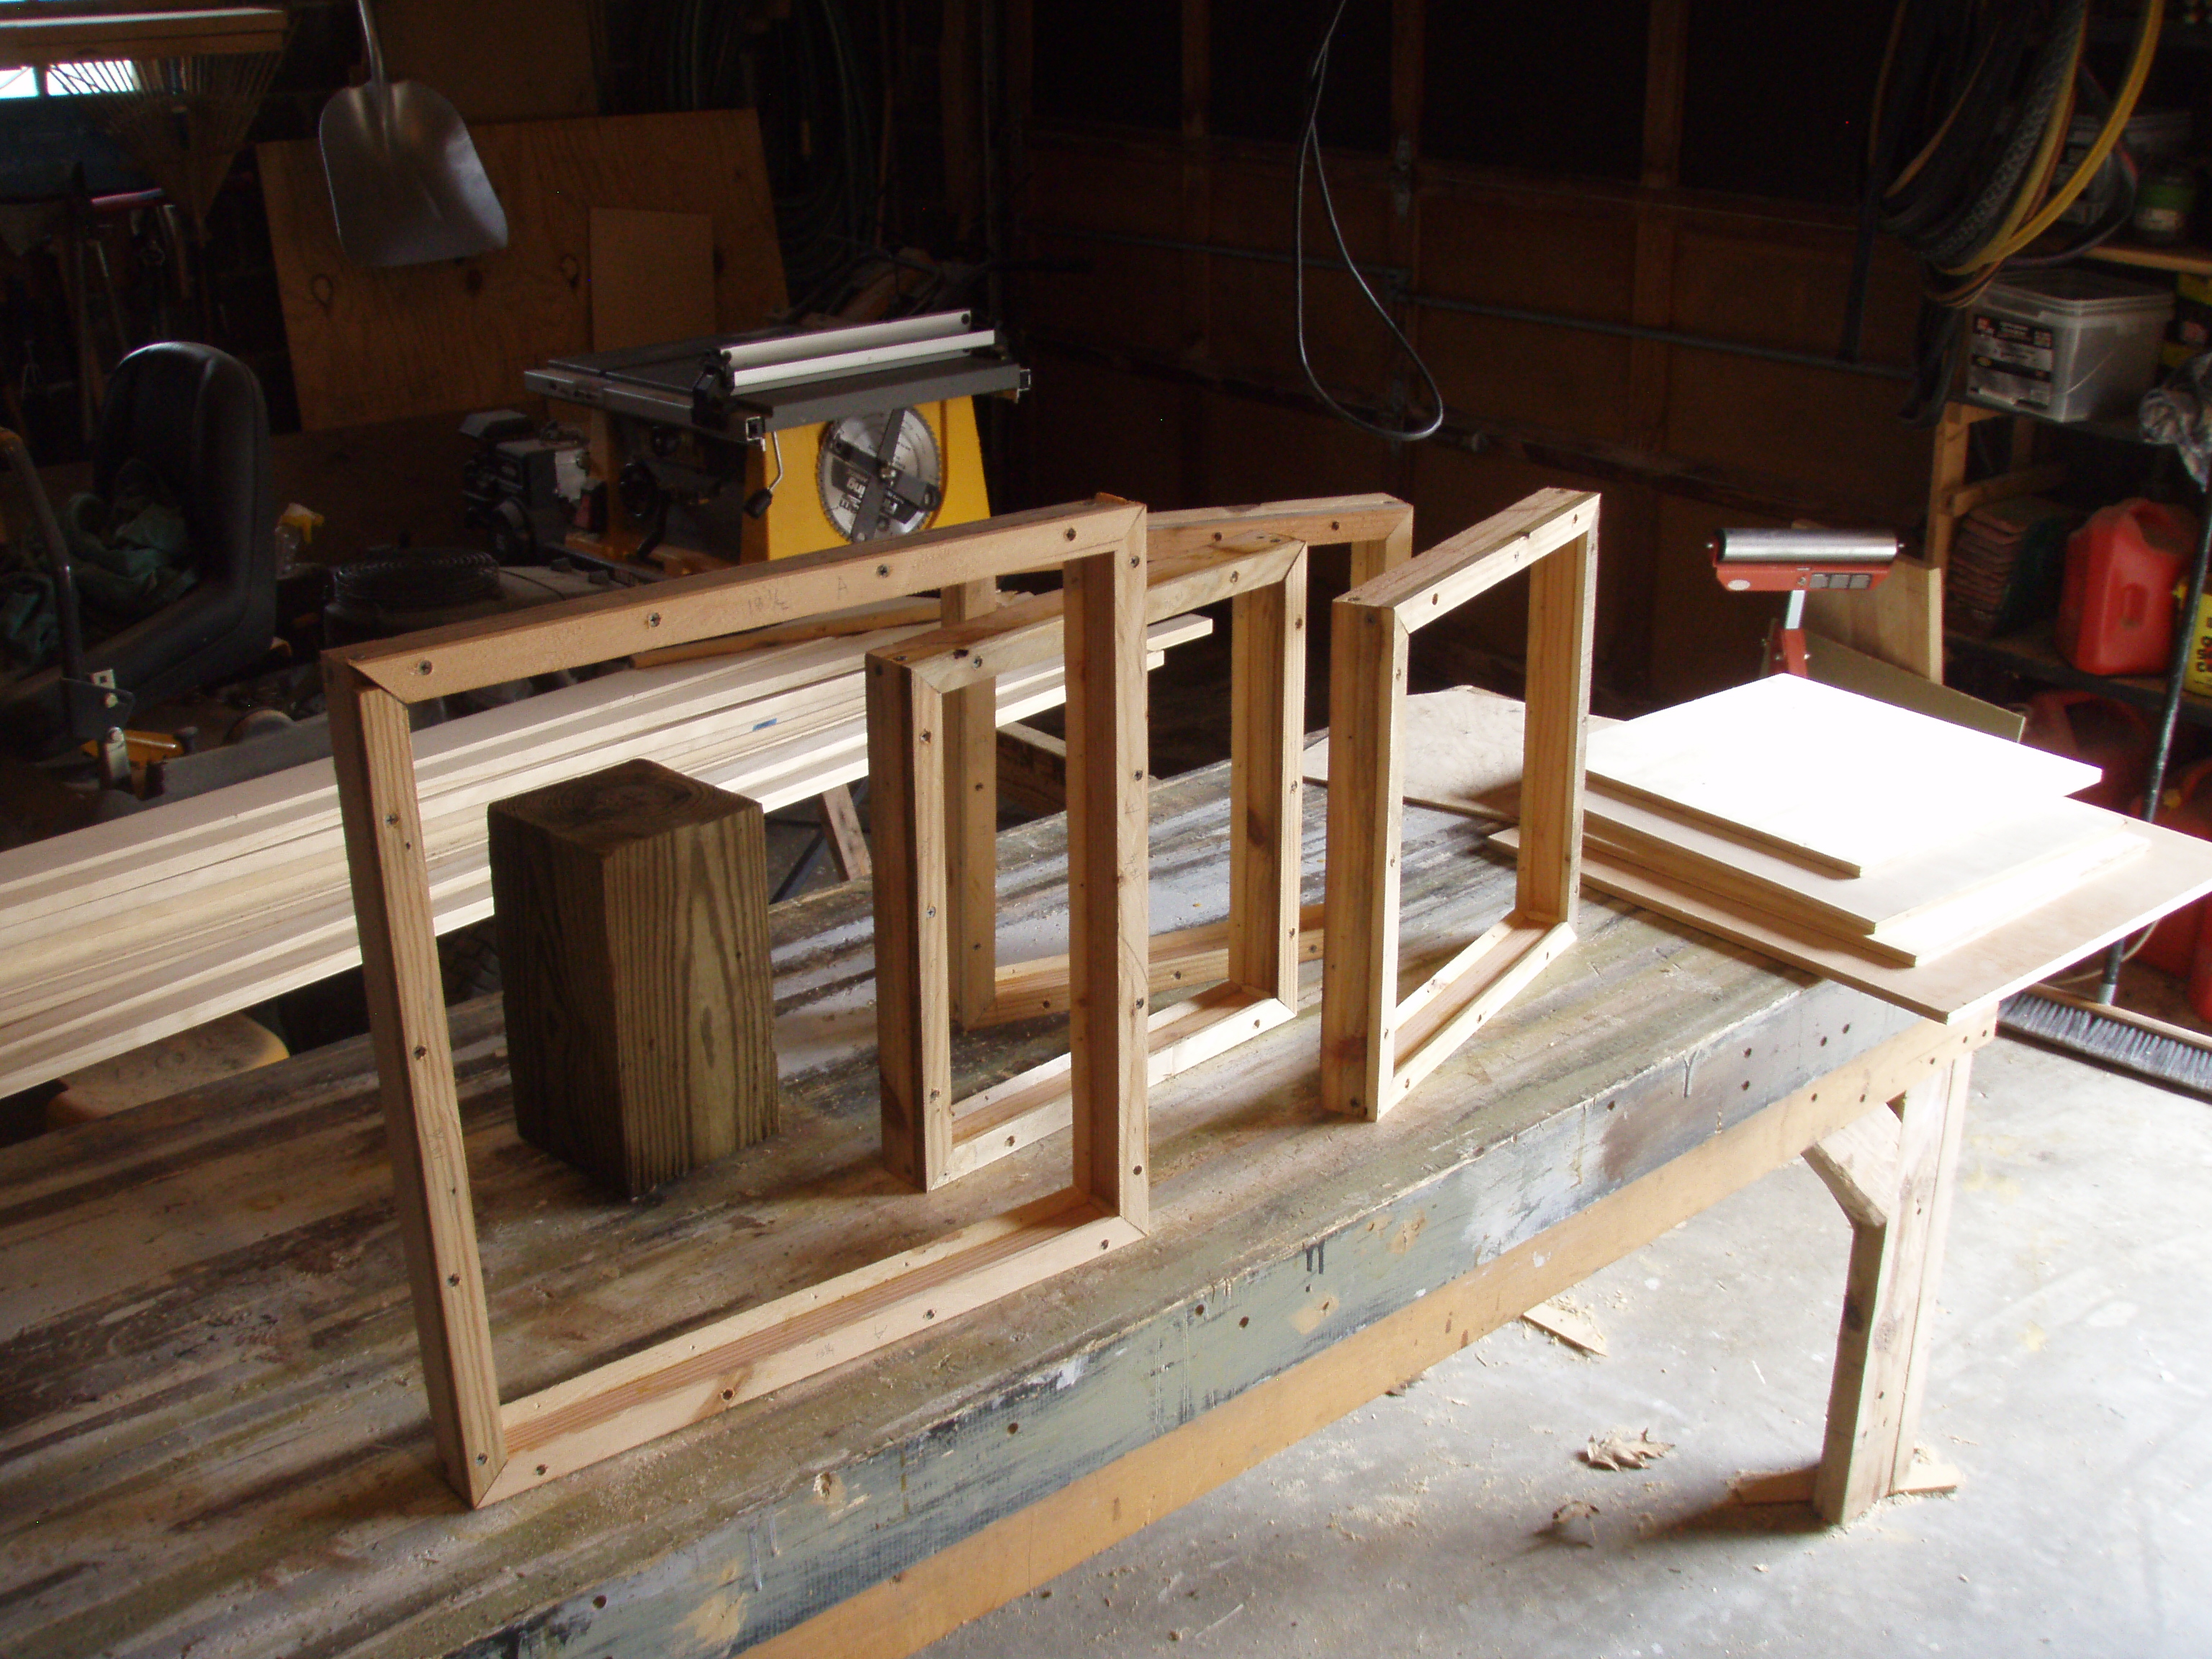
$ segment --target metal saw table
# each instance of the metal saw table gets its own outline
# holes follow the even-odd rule
[[[1113,1543],[1813,1146],[1855,1227],[1834,1395],[1815,1496],[1831,1516],[1853,1514],[1901,1484],[1913,1428],[1970,1054],[1993,1034],[1989,1015],[1944,1028],[1594,897],[1577,945],[1381,1124],[1335,1120],[1316,1100],[1317,963],[1300,1018],[1153,1092],[1154,1230],[1146,1241],[901,1346],[820,1375],[573,1476],[471,1514],[443,1483],[432,1447],[367,1040],[0,1153],[0,1650],[10,1655],[532,1655],[902,1654]],[[726,1306],[776,1295],[1048,1188],[1065,1159],[1054,1138],[926,1198],[899,1188],[878,1166],[867,890],[848,884],[780,908],[775,914],[784,1132],[634,1206],[607,1203],[514,1136],[496,998],[456,1010],[453,1031],[502,1377],[535,1388]],[[1407,810],[1404,959],[1411,974],[1504,911],[1514,879],[1469,820]],[[1156,785],[1152,805],[1155,925],[1206,921],[1225,907],[1226,769]],[[1001,933],[1041,944],[1065,922],[1060,822],[1047,818],[1001,840]],[[958,1041],[963,1085],[1057,1051],[1060,1030],[1044,1019]],[[1318,898],[1322,800],[1306,823],[1307,897]]]

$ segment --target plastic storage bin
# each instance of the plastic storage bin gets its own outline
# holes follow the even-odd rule
[[[2098,418],[2132,418],[2137,400],[2154,382],[2160,339],[2173,311],[2172,292],[2077,268],[2061,269],[1990,284],[1972,315],[1967,392],[1981,401],[2064,422]]]
[[[2173,591],[2195,543],[2196,521],[2185,513],[2140,498],[2132,498],[2099,510],[2069,538],[2054,637],[2060,653],[2078,670],[2100,675],[2163,674],[2169,666],[2177,611]]]

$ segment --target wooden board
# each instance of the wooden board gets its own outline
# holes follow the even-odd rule
[[[592,350],[611,351],[705,336],[716,330],[714,222],[711,215],[593,207],[591,212],[591,314]]]
[[[319,149],[312,139],[262,144],[258,150],[270,237],[303,427],[311,429],[511,404],[524,396],[522,374],[554,356],[591,349],[591,210],[598,206],[710,216],[715,264],[714,327],[725,331],[758,325],[786,303],[778,242],[757,124],[750,109],[486,125],[471,131],[479,155],[509,217],[510,246],[465,261],[374,270],[349,263],[338,246]]]
[[[1592,734],[1589,767],[1594,790],[1645,805],[1840,875],[1855,876],[1926,846],[1933,833],[1960,836],[2029,805],[2069,794],[2098,781],[2096,769],[1792,676],[1762,678]]]
[[[1868,592],[1812,592],[1806,593],[1805,620],[1807,629],[1898,669],[1940,685],[1942,676],[1942,572],[1919,560],[1901,555],[1881,585]]]
[[[1583,874],[1589,884],[1759,952],[1861,990],[1929,1018],[1951,1022],[2036,982],[2212,890],[2212,843],[2147,823],[2132,823],[2130,831],[2148,842],[2146,852],[1933,963],[1917,968],[1886,967],[1849,948],[1744,914],[1663,878],[1632,871],[1586,844]]]
[[[1808,676],[1818,682],[1980,731],[2006,741],[2018,742],[2026,724],[2024,715],[1903,670],[1883,659],[1808,630],[1806,637]]]
[[[2087,856],[2134,822],[2102,809],[2062,796],[1961,837],[1936,841],[1911,858],[1893,860],[1856,878],[1812,872],[1796,861],[1632,802],[1599,798],[1588,812],[1592,836],[1634,855],[1645,866],[1771,909],[1778,915],[1838,932],[1870,934],[1922,918],[2014,877],[2044,870],[2056,882],[2062,861]]]

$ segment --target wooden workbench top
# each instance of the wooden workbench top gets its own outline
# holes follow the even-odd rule
[[[471,1514],[445,1486],[433,1452],[367,1041],[349,1042],[186,1097],[0,1153],[0,1652],[37,1655],[707,1655],[777,1632],[1157,1437],[1525,1241],[1916,1023],[1886,1005],[1592,899],[1580,943],[1381,1124],[1333,1119],[1316,1103],[1317,964],[1300,1018],[1154,1091],[1152,1236],[1113,1257],[541,1489]],[[877,1167],[867,890],[858,885],[782,906],[775,917],[785,1133],[632,1206],[607,1203],[514,1136],[496,998],[455,1012],[454,1039],[501,1380],[511,1397],[732,1307],[761,1301],[1066,1184],[1065,1133],[924,1198],[902,1190]],[[1512,878],[1469,820],[1407,811],[1405,968],[1412,976],[1506,908]],[[1225,768],[1155,787],[1152,845],[1155,927],[1215,920],[1226,900]],[[1003,838],[1002,957],[1048,948],[1065,915],[1057,820]],[[955,1042],[963,1087],[1059,1051],[1059,1028],[1044,1020]],[[1319,897],[1320,792],[1305,831],[1308,899]]]

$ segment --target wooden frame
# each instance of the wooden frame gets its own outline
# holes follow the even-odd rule
[[[1061,596],[1048,593],[871,653],[867,668],[871,778],[890,811],[878,815],[876,906],[885,1160],[925,1190],[942,1185],[1068,1125],[1072,1112],[1070,1058],[1055,1058],[962,1100],[953,1097],[950,1036],[953,1024],[951,860],[936,830],[958,820],[946,735],[951,701],[963,693],[990,698],[997,677],[1048,660],[1059,643]],[[1152,941],[1174,951],[1164,969],[1148,971],[1149,992],[1209,979],[1226,979],[1182,1004],[1151,1012],[1143,1027],[1148,1082],[1156,1085],[1295,1016],[1301,939],[1299,891],[1307,550],[1303,543],[1270,533],[1243,533],[1223,543],[1152,562],[1142,605],[1147,622],[1226,599],[1233,604],[1233,678],[1237,691],[1231,741],[1230,914],[1225,921]],[[1084,1008],[1082,988],[1070,975],[1084,948],[1072,939],[1071,955],[996,972],[993,1020]],[[1071,845],[1085,830],[1074,745],[1070,742],[1067,813]],[[1139,927],[1145,926],[1146,894],[1140,876],[1131,881]],[[994,913],[978,902],[969,914],[988,922]],[[1135,836],[1146,832],[1140,791]]]
[[[965,1030],[1035,1016],[1066,1006],[1066,966],[1058,957],[1001,966],[996,961],[995,900],[997,798],[996,735],[986,714],[988,698],[973,689],[948,694],[948,707],[966,697],[975,711],[955,715],[947,754],[947,853],[951,872],[947,888],[953,1018]],[[1270,534],[1312,545],[1348,544],[1354,585],[1404,563],[1412,555],[1413,507],[1393,495],[1374,494],[1147,514],[1145,529],[1157,582],[1171,558],[1215,548],[1240,537]],[[1229,974],[1226,925],[1216,923],[1157,935],[1150,942],[1150,975],[1154,991],[1219,980]],[[1302,915],[1301,951],[1308,960],[1320,954],[1319,908],[1314,906]],[[1238,653],[1252,650],[1257,619],[1238,616],[1235,630]],[[1303,666],[1297,690],[1284,704],[1286,720],[1303,724]],[[972,599],[954,622],[984,616],[989,604]],[[1245,684],[1246,657],[1237,655],[1233,678]],[[1046,616],[1056,600],[1047,595],[1032,620]],[[1304,632],[1304,614],[1286,621],[1294,632]]]
[[[1035,512],[618,592],[331,652],[324,658],[336,767],[397,1199],[436,1443],[449,1480],[472,1506],[507,1497],[994,1300],[1141,1237],[1147,1215],[1145,1139],[1144,550],[1140,507],[1111,502]],[[1068,1061],[1076,1112],[1074,1177],[1066,1189],[890,1258],[701,1327],[512,1402],[500,1399],[434,930],[407,706],[450,693],[627,655],[644,641],[668,646],[1018,570],[1064,569],[1071,820],[1072,969],[1079,999]]]
[[[1372,1120],[1385,1113],[1572,942],[1580,875],[1584,738],[1589,701],[1599,496],[1553,488],[1540,491],[1340,598],[1334,605],[1322,1062],[1322,1098],[1333,1109]],[[1398,864],[1402,828],[1401,738],[1411,634],[1524,568],[1530,569],[1526,720],[1516,904],[1510,915],[1403,997],[1400,996]]]

